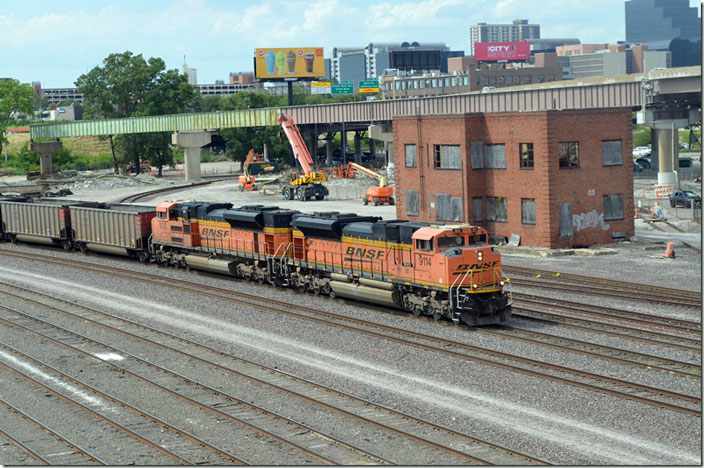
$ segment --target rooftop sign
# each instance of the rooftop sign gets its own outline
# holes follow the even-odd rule
[[[482,43],[474,43],[474,58],[478,61],[518,61],[530,59],[530,43],[527,41],[519,42]]]

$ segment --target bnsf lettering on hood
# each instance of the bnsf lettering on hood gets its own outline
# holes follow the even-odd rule
[[[229,237],[230,231],[229,229],[203,228],[202,233],[203,236],[218,237]]]
[[[364,248],[354,247],[348,247],[346,251],[347,257],[353,257],[371,259],[380,259],[384,258],[385,251],[381,249]],[[345,260],[351,259],[350,258],[346,258]]]

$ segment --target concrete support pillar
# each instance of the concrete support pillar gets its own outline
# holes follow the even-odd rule
[[[325,163],[328,167],[333,165],[333,142],[334,132],[328,132],[326,136],[326,159]]]
[[[673,131],[670,129],[655,129],[658,140],[659,165],[658,174],[658,184],[669,184],[678,185],[678,175],[677,170],[679,166],[678,156],[679,142],[677,138],[677,130]]]
[[[184,149],[185,157],[184,165],[185,167],[185,178],[186,182],[195,182],[201,179],[200,161],[201,153],[201,148],[211,142],[211,137],[210,133],[202,131],[183,131],[172,134],[172,144]]]
[[[394,152],[394,147],[393,142],[384,142],[385,150],[387,157],[387,180],[389,185],[393,187],[395,180],[395,175]]]
[[[361,161],[361,132],[357,131],[355,131],[354,138],[354,153],[355,163],[360,163]]]
[[[38,142],[31,142],[30,146],[30,150],[39,154],[40,158],[40,172],[41,170],[40,178],[44,179],[53,173],[52,155],[62,149],[62,143],[58,140],[55,141],[45,142],[36,143]]]
[[[341,130],[340,134],[341,140],[341,157],[343,162],[346,166],[347,162],[346,150],[347,144],[347,132],[345,128],[344,121],[341,125]]]
[[[659,171],[659,160],[658,139],[658,134],[655,129],[651,128],[651,169]]]
[[[308,146],[309,152],[314,162],[314,165],[317,166],[318,164],[317,154],[318,148],[318,133],[311,133],[309,139]]]
[[[370,151],[373,157],[375,157],[376,151],[376,142],[374,139],[370,138],[369,141]]]

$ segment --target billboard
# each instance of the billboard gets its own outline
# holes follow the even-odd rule
[[[478,61],[499,61],[522,60],[530,60],[530,43],[527,41],[520,42],[479,43],[474,43],[474,58]]]
[[[255,74],[256,78],[264,80],[280,80],[288,78],[319,78],[325,76],[325,71],[323,51],[323,47],[313,47],[307,48],[259,48],[255,50]]]

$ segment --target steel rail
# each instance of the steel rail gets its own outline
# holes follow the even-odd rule
[[[22,443],[21,441],[11,434],[4,429],[0,428],[0,433],[11,442],[23,451],[33,457],[37,459],[41,464],[46,465],[51,465],[52,463],[50,462],[40,454],[35,451]]]
[[[701,354],[701,342],[692,339],[676,337],[642,329],[626,327],[605,322],[601,322],[590,319],[540,310],[514,306],[512,316],[518,318],[551,323],[558,326],[587,331],[593,333],[597,332],[606,335],[634,340],[649,344],[669,347],[695,353]],[[657,337],[665,337],[674,341],[662,341]],[[627,333],[616,332],[613,330],[622,330]],[[578,326],[574,323],[587,324]],[[672,342],[679,341],[679,343]]]
[[[529,304],[544,307],[557,307],[563,310],[570,310],[589,315],[620,320],[626,320],[630,323],[639,324],[650,329],[666,329],[685,334],[694,334],[694,336],[686,336],[686,338],[692,338],[696,339],[696,336],[701,336],[701,323],[663,316],[654,315],[603,306],[595,306],[587,305],[567,300],[545,297],[514,292],[513,295],[514,301],[521,304]]]
[[[45,425],[27,413],[21,410],[11,403],[0,397],[0,402],[6,406],[12,411],[35,424],[43,431],[47,433],[53,438],[57,439],[80,454],[101,465],[106,465],[108,464],[97,456],[82,449],[74,442]],[[47,465],[53,464],[45,458],[28,447],[16,438],[4,430],[0,428],[0,431],[5,435],[23,450],[35,457]]]
[[[158,444],[147,439],[116,422],[111,420],[98,412],[81,403],[71,399],[25,373],[1,361],[0,366],[18,374],[31,383],[42,388],[63,400],[93,415],[131,437],[141,441],[147,445],[163,453],[183,465],[192,465],[193,463],[165,449]],[[16,349],[1,342],[0,347],[10,351],[31,361],[45,366],[63,376],[81,384],[92,390],[91,387],[81,383],[67,375]],[[0,318],[1,323],[15,324]],[[108,464],[98,458],[95,459],[106,466]],[[91,454],[90,458],[95,458]]]
[[[470,442],[481,445],[494,450],[499,450],[515,457],[534,464],[548,464],[543,461],[454,430],[380,405],[371,401],[359,398],[333,389],[322,384],[298,377],[288,373],[247,360],[229,355],[197,342],[156,329],[128,319],[93,309],[89,307],[50,296],[44,293],[12,285],[12,287],[27,291],[65,304],[83,309],[152,332],[203,350],[225,356],[229,358],[266,371],[284,376],[288,378],[345,398],[409,420],[417,422],[438,431],[442,431]],[[307,396],[273,384],[222,365],[145,338],[120,328],[113,328],[116,332],[159,346],[168,350],[184,354],[188,357],[267,386],[277,388],[292,395],[322,406],[335,410],[343,414],[365,422],[371,422],[365,417],[346,411],[324,402],[313,399]],[[370,421],[383,430],[391,430],[406,436],[406,433],[391,427]],[[47,304],[22,297],[14,296],[26,301],[35,302],[45,307],[53,307]],[[84,316],[74,314],[64,310],[63,313],[72,315],[83,320],[93,320]]]
[[[125,355],[143,364],[180,379],[191,385],[197,386],[214,394],[264,413],[298,427],[314,433],[325,439],[329,439],[377,462],[392,464],[394,463],[379,456],[347,443],[304,424],[232,395],[221,391],[209,385],[194,380],[184,375],[144,359],[125,350],[70,330],[64,327],[36,317],[21,311],[0,304],[0,308],[13,311],[15,313],[34,320],[41,324],[49,326],[88,342],[92,342],[111,350]],[[114,363],[97,357],[95,355],[16,323],[16,325],[78,353],[97,360],[103,364],[121,371],[174,396],[188,403],[249,428],[265,436],[270,437],[303,452],[323,463],[332,465],[337,464],[334,460],[318,454],[308,449],[259,427],[218,409],[188,397]],[[81,320],[90,322],[114,332],[119,330],[93,320],[82,317]],[[61,313],[75,316],[76,315],[45,305]],[[48,367],[52,367],[47,364],[42,363]]]
[[[654,406],[701,416],[701,410],[686,407],[574,380],[549,374],[451,350],[444,348],[448,346],[467,349],[470,351],[514,362],[518,360],[534,368],[542,368],[589,379],[601,383],[607,382],[616,386],[656,394],[701,406],[700,398],[612,378],[531,359],[516,356],[494,350],[489,350],[455,341],[442,339],[376,323],[372,323],[330,312],[326,312],[273,299],[267,299],[241,292],[235,293],[229,289],[212,287],[200,283],[161,277],[152,274],[136,272],[120,268],[104,269],[108,267],[72,260],[71,263],[77,268],[134,280],[138,278],[144,282],[253,307],[341,328],[440,353],[555,381],[577,386],[599,392],[637,401]],[[294,308],[316,315],[373,327],[440,343],[440,347],[432,346],[370,330],[366,330],[317,317],[293,312]],[[250,301],[231,297],[234,295],[250,298]],[[278,308],[256,303],[266,302],[278,306]],[[207,292],[203,289],[216,290],[218,294]],[[67,266],[65,258],[63,262],[51,261]],[[32,259],[41,261],[35,255]],[[90,266],[76,266],[82,263]],[[186,288],[180,285],[196,286]],[[126,273],[115,273],[119,271]]]
[[[548,289],[563,290],[568,290],[571,292],[579,292],[593,295],[620,298],[621,299],[633,299],[646,302],[652,302],[683,307],[695,308],[701,308],[701,304],[689,299],[668,298],[660,296],[656,294],[631,292],[632,291],[618,291],[598,286],[583,286],[572,284],[523,279],[511,278],[511,283],[517,286],[529,286]],[[629,293],[629,295],[622,294]]]
[[[247,463],[201,439],[168,423],[121,400],[105,393],[88,384],[65,373],[58,369],[6,344],[0,343],[0,347],[7,349],[21,356],[47,368],[60,375],[119,405],[129,409],[135,413],[186,437],[197,444],[202,445],[231,461],[241,465],[246,465]],[[0,362],[0,364],[20,374],[32,382],[44,388],[68,402],[80,407],[132,437],[161,452],[183,465],[193,465],[194,463],[181,457],[131,430],[88,407],[59,393],[42,383],[4,363]],[[52,341],[56,340],[14,322],[0,318],[0,322],[29,331]],[[1,305],[1,308],[12,310]]]
[[[642,292],[644,287],[662,294],[666,294],[677,295],[701,301],[701,292],[651,285],[646,285],[607,278],[593,277],[572,273],[567,273],[510,265],[503,265],[503,272],[514,272],[532,275],[539,274],[543,277],[554,280],[571,280],[580,283],[591,283],[627,289],[637,292]]]

